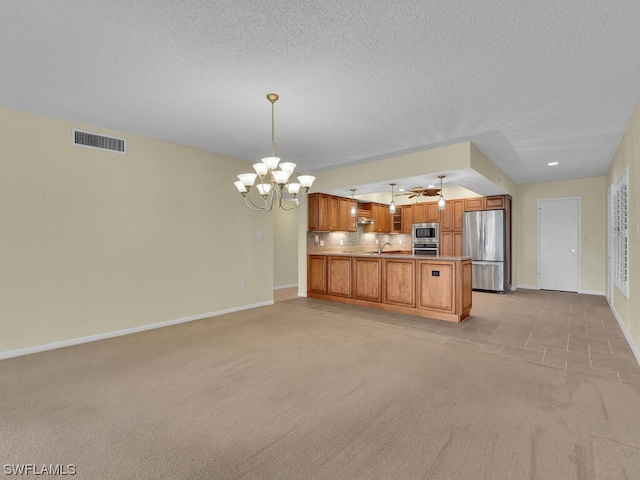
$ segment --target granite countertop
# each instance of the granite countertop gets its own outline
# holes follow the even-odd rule
[[[346,256],[366,257],[389,258],[416,259],[425,260],[435,260],[458,261],[471,260],[471,256],[434,256],[414,255],[401,253],[402,251],[398,251],[398,253],[393,253],[385,252],[379,255],[375,251],[374,253],[358,251],[351,252],[347,251],[336,252],[336,251],[327,252],[317,251],[312,252],[308,252],[308,255]]]

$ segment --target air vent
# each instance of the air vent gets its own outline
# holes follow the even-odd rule
[[[106,136],[73,129],[73,145],[103,150],[107,150],[124,154],[126,153],[126,140],[119,138]]]

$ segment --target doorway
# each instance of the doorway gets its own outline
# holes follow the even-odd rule
[[[538,288],[543,289],[573,292],[577,292],[579,288],[580,258],[580,197],[566,197],[551,199],[539,199],[538,204]]]

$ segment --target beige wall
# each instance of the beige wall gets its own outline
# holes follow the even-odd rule
[[[581,259],[580,292],[593,293],[604,295],[606,287],[606,186],[604,177],[592,177],[572,180],[518,185],[516,198],[513,211],[514,227],[513,236],[515,264],[517,267],[514,272],[514,285],[524,287],[537,287],[538,200],[543,199],[570,197],[579,197],[581,202]]]
[[[635,348],[636,357],[640,360],[640,317],[638,313],[640,309],[640,204],[640,170],[638,166],[640,159],[640,103],[638,103],[607,174],[605,184],[609,187],[615,184],[624,169],[628,168],[629,179],[628,200],[629,204],[628,213],[628,249],[629,297],[625,298],[615,285],[612,288],[612,297],[611,301],[614,312],[622,323]]]
[[[298,214],[299,210],[307,210],[306,203],[296,210],[286,211],[279,209],[273,211],[274,229],[274,259],[273,284],[275,288],[280,287],[296,285],[298,281],[297,273],[298,261]]]
[[[0,289],[0,352],[100,334],[272,301],[273,269],[273,221],[271,215],[247,210],[233,185],[237,173],[251,168],[246,162],[174,144],[0,108],[0,249],[3,255]],[[128,139],[127,155],[71,146],[72,127]],[[246,288],[240,288],[240,279],[246,279]],[[256,238],[259,230],[264,234],[262,239]]]

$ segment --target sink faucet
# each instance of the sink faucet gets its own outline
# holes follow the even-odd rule
[[[381,255],[385,246],[390,245],[388,246],[392,246],[392,244],[387,242],[387,243],[378,246],[378,255]]]

